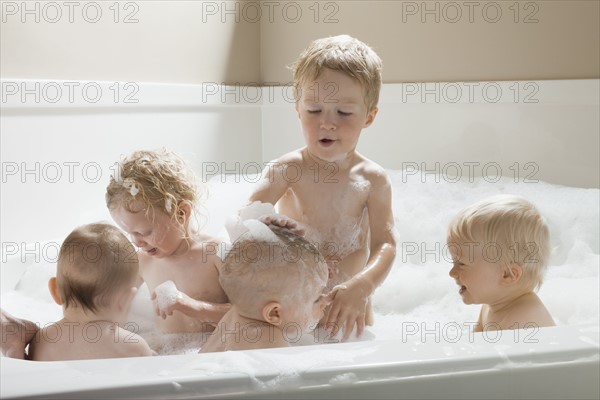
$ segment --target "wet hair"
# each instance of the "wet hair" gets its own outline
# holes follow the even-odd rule
[[[511,195],[498,195],[487,198],[468,207],[459,212],[452,221],[449,226],[447,239],[449,247],[461,245],[467,243],[474,243],[475,251],[483,251],[483,255],[488,261],[497,262],[502,266],[506,267],[513,263],[519,264],[523,269],[523,282],[532,290],[538,289],[541,285],[551,252],[549,230],[545,220],[533,204],[523,197]]]
[[[82,307],[84,311],[96,312],[100,309],[108,306],[115,293],[126,286],[133,287],[138,271],[139,265],[137,255],[134,248],[127,238],[114,226],[102,223],[95,223],[78,227],[69,234],[62,244],[59,253],[57,265],[57,286],[59,295],[65,307]]]
[[[325,69],[329,69],[343,73],[358,81],[363,89],[368,112],[377,106],[382,82],[381,72],[382,68],[382,62],[378,55],[366,44],[348,35],[340,35],[315,40],[301,53],[299,57],[290,67],[293,72],[295,100],[300,98],[301,89],[303,84],[316,80]]]
[[[268,301],[291,302],[305,302],[311,286],[317,284],[325,284],[327,280],[328,270],[326,262],[315,246],[310,243],[305,239],[279,227],[269,226],[278,240],[261,240],[246,234],[241,235],[239,239],[234,242],[224,259],[219,280],[223,289],[232,303],[237,307],[245,312],[256,313],[263,304]]]
[[[140,212],[139,205],[135,200],[140,200],[144,203],[147,215],[155,209],[159,209],[177,222],[180,201],[189,201],[193,208],[197,207],[199,200],[198,188],[194,173],[178,155],[165,149],[153,151],[136,151],[117,164],[117,172],[111,178],[106,190],[105,200],[110,211],[122,206],[128,212]]]

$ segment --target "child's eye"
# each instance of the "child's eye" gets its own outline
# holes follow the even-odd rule
[[[307,110],[307,112],[311,114],[315,114],[320,112],[320,110]]]
[[[340,111],[338,111],[339,114],[343,116],[348,116],[352,114],[352,113]]]

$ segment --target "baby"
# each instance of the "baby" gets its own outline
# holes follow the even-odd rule
[[[139,249],[140,278],[138,286],[145,280],[154,301],[157,325],[162,332],[192,332],[211,331],[229,308],[227,297],[218,282],[219,270],[221,260],[218,254],[219,242],[195,229],[193,223],[198,197],[194,174],[178,156],[166,150],[156,151],[136,151],[119,164],[118,172],[111,179],[106,192],[106,204],[115,223],[128,234]],[[156,298],[156,289],[168,294],[167,299]],[[179,289],[174,296],[173,287]]]
[[[232,304],[231,308],[219,323],[215,331],[201,348],[201,352],[209,352],[280,347],[285,347],[299,340],[301,335],[314,329],[323,315],[327,300],[322,294],[327,282],[327,265],[317,249],[304,239],[289,231],[277,226],[267,226],[255,220],[246,221],[251,230],[241,235],[227,254],[223,262],[220,281]]]
[[[250,201],[278,204],[279,212],[300,223],[306,231],[306,238],[317,246],[330,266],[330,286],[335,297],[324,323],[333,336],[343,327],[345,341],[355,325],[359,336],[366,325],[373,324],[370,296],[389,274],[395,255],[396,247],[393,232],[394,221],[391,208],[391,185],[384,169],[357,152],[356,148],[362,129],[372,125],[378,111],[377,105],[381,83],[381,60],[371,48],[354,38],[344,35],[313,41],[293,65],[296,100],[295,106],[301,124],[306,146],[281,157],[268,165]]]
[[[76,229],[67,237],[61,246],[58,259],[56,277],[51,278],[49,282],[50,293],[58,305],[62,305],[64,318],[38,331],[29,348],[29,358],[33,360],[45,361],[147,356],[154,354],[141,336],[122,328],[126,321],[131,302],[136,292],[135,283],[138,270],[138,260],[129,241],[117,228],[106,224],[89,224]]]
[[[550,314],[534,291],[540,287],[548,261],[550,252],[549,232],[546,223],[533,204],[521,197],[509,195],[498,195],[483,200],[461,211],[450,224],[447,241],[454,265],[449,274],[460,287],[459,292],[465,304],[483,304],[474,331],[516,329],[535,327],[553,326],[554,322]]]

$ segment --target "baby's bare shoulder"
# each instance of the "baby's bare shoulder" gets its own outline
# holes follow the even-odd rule
[[[115,343],[118,347],[117,351],[120,357],[125,357],[148,356],[153,355],[153,352],[145,340],[137,334],[121,327],[116,327],[113,335]]]
[[[553,326],[554,322],[552,317],[547,309],[541,300],[536,294],[532,292],[520,298],[513,306],[510,315],[508,319],[508,323],[512,323],[511,326],[517,325],[521,328],[534,327]]]

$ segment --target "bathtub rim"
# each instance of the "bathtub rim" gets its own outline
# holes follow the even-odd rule
[[[405,341],[394,339],[347,343],[295,347],[234,352],[161,356],[149,358],[111,359],[49,362],[34,362],[1,357],[2,383],[0,393],[2,398],[15,398],[37,396],[51,396],[72,397],[113,393],[120,396],[133,396],[137,390],[145,390],[157,397],[193,395],[203,397],[268,395],[275,392],[263,389],[244,372],[212,372],[201,369],[203,365],[235,362],[236,358],[246,362],[256,362],[267,366],[256,375],[261,382],[267,382],[279,374],[289,372],[289,366],[277,366],[275,361],[284,359],[298,363],[300,385],[292,379],[284,389],[296,393],[305,393],[317,388],[332,390],[348,390],[353,385],[371,385],[386,381],[399,385],[445,376],[486,374],[492,379],[508,372],[531,373],[544,368],[580,368],[599,367],[599,327],[592,324],[543,328],[539,330],[540,342],[534,345],[513,341],[511,335],[503,335],[493,346],[486,342],[481,334],[476,334],[472,342],[463,337],[456,344],[443,341],[423,344],[420,340]],[[344,383],[332,383],[332,379],[348,372],[354,373],[356,378]],[[304,368],[308,351],[312,361],[325,363],[313,368]],[[556,394],[558,382],[552,382],[552,393]],[[109,373],[98,372],[109,363]],[[570,378],[565,376],[563,386]],[[172,365],[173,373],[167,373]],[[198,392],[200,386],[203,393]]]

